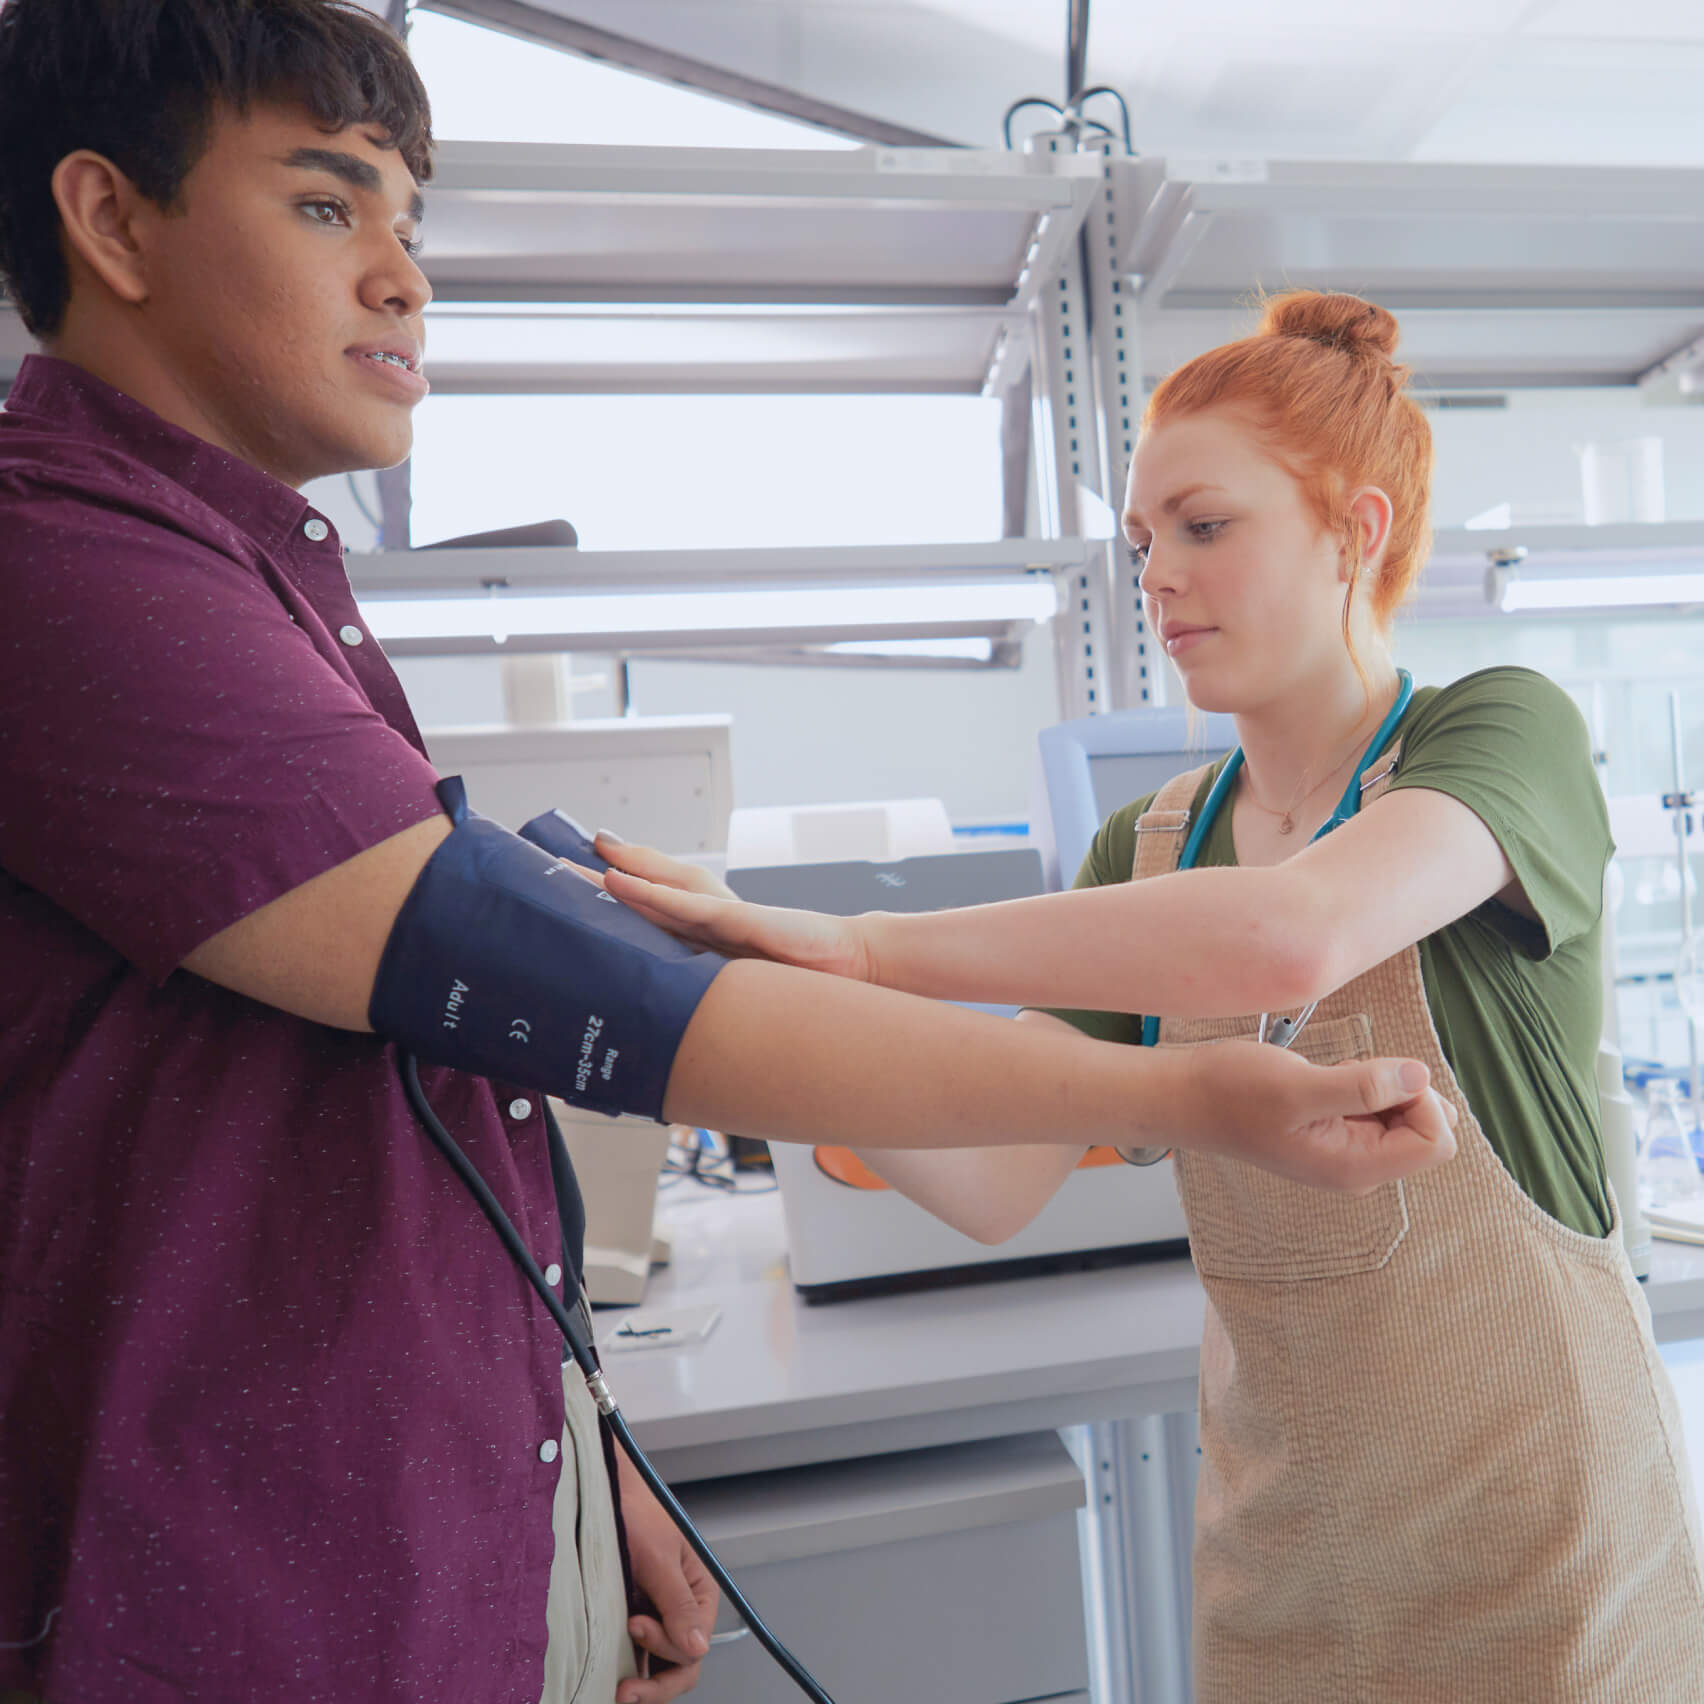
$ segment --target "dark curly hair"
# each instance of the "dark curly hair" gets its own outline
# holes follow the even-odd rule
[[[50,178],[61,159],[81,148],[106,156],[155,204],[170,208],[206,144],[216,103],[244,113],[258,101],[285,101],[305,108],[330,133],[354,124],[376,126],[421,183],[431,176],[431,142],[428,97],[403,44],[375,17],[346,0],[0,0],[0,277],[33,334],[51,338],[62,324],[70,287]]]

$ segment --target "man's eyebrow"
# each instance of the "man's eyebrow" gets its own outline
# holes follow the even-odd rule
[[[369,162],[357,156],[340,150],[308,147],[294,149],[282,159],[282,164],[294,168],[324,171],[355,188],[374,194],[383,188],[383,179],[378,169]],[[415,222],[422,220],[425,210],[423,198],[416,190],[406,215]]]

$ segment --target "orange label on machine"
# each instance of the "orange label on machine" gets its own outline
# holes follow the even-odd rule
[[[850,1148],[835,1146],[818,1146],[813,1151],[817,1167],[830,1179],[847,1187],[869,1191],[883,1191],[890,1186],[864,1163]],[[1076,1169],[1086,1169],[1123,1163],[1113,1147],[1098,1146],[1089,1148]]]

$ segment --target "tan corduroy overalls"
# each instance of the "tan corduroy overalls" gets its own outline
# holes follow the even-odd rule
[[[1697,1517],[1675,1401],[1618,1234],[1595,1240],[1561,1225],[1528,1198],[1495,1155],[1446,1062],[1427,1006],[1417,946],[1410,946],[1323,1000],[1293,1050],[1323,1065],[1371,1055],[1418,1057],[1459,1114],[1454,1161],[1361,1198],[1310,1189],[1236,1161],[1181,1152],[1175,1158],[1193,1257],[1210,1300],[1202,1353],[1194,1609],[1196,1699],[1212,1704],[1704,1704],[1704,1583]],[[1174,870],[1203,770],[1169,782],[1138,826],[1135,878]],[[1159,1045],[1197,1045],[1255,1034],[1255,1018],[1163,1022]],[[1376,762],[1363,785],[1367,803],[1387,786],[1401,747]]]

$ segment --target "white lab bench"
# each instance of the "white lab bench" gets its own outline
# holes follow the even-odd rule
[[[779,1199],[773,1194],[728,1197],[684,1180],[667,1193],[659,1227],[673,1240],[673,1265],[652,1275],[646,1308],[716,1303],[723,1315],[709,1339],[691,1346],[606,1355],[608,1377],[639,1441],[722,1549],[758,1608],[843,1704],[926,1695],[945,1704],[1010,1704],[1087,1698],[1088,1672],[1076,1512],[1086,1501],[1083,1476],[1056,1431],[1089,1423],[1184,1415],[1193,1410],[1205,1297],[1186,1259],[814,1306],[799,1301],[788,1280]],[[1647,1292],[1659,1341],[1704,1339],[1704,1250],[1659,1242]],[[704,1704],[780,1704],[797,1696],[749,1638],[718,1650],[695,1697]],[[1187,1696],[1187,1659],[1172,1654],[1171,1669],[1145,1670],[1143,1699]],[[597,1316],[602,1341],[623,1317],[613,1309]],[[1139,1599],[1134,1566],[1127,1558],[1125,1593]]]

